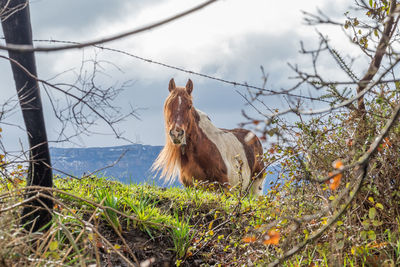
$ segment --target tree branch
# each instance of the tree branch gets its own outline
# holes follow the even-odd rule
[[[366,88],[368,84],[373,78],[378,71],[380,67],[383,56],[386,54],[386,50],[389,44],[390,38],[391,38],[391,34],[394,30],[396,26],[394,18],[396,14],[395,15],[396,5],[397,0],[392,0],[390,9],[389,14],[387,18],[387,22],[385,24],[383,32],[376,51],[367,71],[363,78],[361,79],[357,88],[357,92],[358,94]],[[358,110],[363,114],[365,113],[365,109],[364,98],[360,97],[358,100]],[[397,24],[397,19],[396,22]]]
[[[48,52],[64,50],[71,49],[82,48],[112,41],[120,39],[125,37],[130,36],[159,27],[166,24],[179,19],[197,11],[219,0],[209,0],[199,5],[170,17],[151,24],[147,26],[142,27],[122,33],[117,34],[112,36],[98,39],[78,44],[73,44],[60,46],[56,47],[52,46],[42,46],[35,47],[32,45],[18,45],[14,44],[0,45],[0,50],[5,50],[17,52],[30,52],[34,51],[39,52]]]

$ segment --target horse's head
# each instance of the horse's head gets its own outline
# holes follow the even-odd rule
[[[177,87],[175,84],[174,79],[171,79],[169,83],[169,89],[170,93],[165,103],[164,110],[166,129],[167,134],[175,145],[186,145],[186,141],[187,133],[191,126],[193,122],[192,107],[192,98],[191,93],[193,89],[193,82],[189,79],[185,87]]]

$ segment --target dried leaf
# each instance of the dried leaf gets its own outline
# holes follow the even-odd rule
[[[329,183],[329,187],[331,190],[335,190],[339,187],[342,176],[342,173],[340,173],[336,175],[327,181],[326,182],[328,185]],[[331,172],[327,175],[332,176],[333,173]]]
[[[275,230],[270,230],[264,237],[263,245],[278,245],[279,243],[280,237],[280,233]]]
[[[333,168],[338,169],[343,169],[344,166],[342,161],[340,160],[335,160],[332,164]]]
[[[254,235],[252,236],[248,236],[243,238],[242,241],[245,243],[252,243],[256,241],[256,237]]]
[[[104,248],[105,247],[103,243],[102,242],[98,240],[96,243],[96,247],[99,248]]]
[[[22,184],[24,181],[23,180],[18,178],[14,178],[13,181],[14,184]]]
[[[351,147],[353,144],[353,139],[351,138],[347,139],[346,142],[347,146]]]
[[[378,242],[374,241],[367,245],[370,248],[374,248],[378,249],[386,247],[389,244],[386,242],[376,243]]]
[[[391,142],[390,142],[388,137],[384,138],[384,140],[383,145],[382,143],[383,148],[390,147],[392,146]]]

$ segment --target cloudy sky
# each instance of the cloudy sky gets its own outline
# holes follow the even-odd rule
[[[260,66],[269,74],[268,88],[277,90],[291,85],[288,77],[293,74],[286,63],[298,64],[306,68],[310,66],[309,58],[299,55],[300,41],[315,48],[317,37],[315,28],[304,25],[301,10],[316,12],[317,8],[340,20],[344,20],[343,13],[348,10],[348,0],[278,1],[256,0],[222,0],[194,14],[153,30],[105,44],[105,46],[164,63],[224,79],[258,86],[262,85]],[[88,48],[81,50],[73,50],[36,54],[39,77],[46,80],[58,75],[53,81],[58,82],[72,83],[81,66],[83,60],[89,61],[95,58],[103,63],[97,82],[102,86],[118,86],[128,81],[128,85],[116,100],[115,105],[124,109],[130,106],[139,109],[140,120],[132,118],[117,126],[130,140],[152,145],[164,145],[163,117],[162,113],[163,103],[168,94],[168,82],[173,77],[178,85],[184,85],[189,77],[194,83],[194,105],[208,114],[216,126],[232,129],[245,120],[241,115],[241,109],[249,109],[236,90],[244,92],[244,88],[237,87],[146,62],[118,53]],[[143,26],[194,6],[202,2],[191,0],[149,0],[145,1],[121,0],[32,0],[30,4],[34,39],[64,40],[81,42],[107,36]],[[100,123],[92,130],[101,131],[103,135],[82,136],[74,140],[75,144],[52,144],[52,146],[106,146],[127,144],[122,140],[117,140],[110,134],[110,130]],[[21,142],[25,143],[25,133],[14,127],[7,127],[4,122],[22,124],[20,112],[16,113],[0,124],[3,129],[3,142],[13,149]],[[15,94],[9,63],[3,59],[0,63],[0,97],[1,101]],[[49,140],[57,139],[58,124],[52,113],[46,96],[42,93],[44,103]],[[343,40],[344,36],[341,30],[325,27],[319,30],[330,35],[338,51],[352,49]],[[273,108],[284,104],[284,99],[272,98],[264,101]],[[331,67],[328,61],[323,68],[329,73]],[[35,43],[40,46],[48,43]]]

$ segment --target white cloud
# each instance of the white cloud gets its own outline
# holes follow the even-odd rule
[[[140,54],[186,66],[198,69],[216,59],[218,55],[224,55],[231,56],[230,43],[243,39],[243,35],[260,34],[277,36],[289,31],[298,32],[305,26],[301,24],[302,15],[299,8],[313,8],[315,4],[308,0],[305,6],[304,1],[286,1],[282,2],[276,1],[255,0],[249,1],[232,0],[218,2],[190,16],[157,29],[129,38],[117,46],[135,51]],[[118,32],[130,29],[135,25],[145,25],[195,5],[200,1],[186,1],[170,0],[159,5],[146,7],[135,16],[124,18],[120,21],[111,23],[103,28],[102,37]]]
[[[246,81],[257,85],[261,84],[259,66],[264,65],[274,81],[275,90],[282,87],[289,73],[286,62],[306,62],[297,55],[299,40],[317,40],[313,27],[302,25],[302,10],[313,12],[319,7],[326,9],[334,5],[336,12],[334,16],[338,17],[347,9],[348,1],[315,0],[309,1],[223,0],[180,20],[153,30],[104,45],[109,47],[118,48],[133,54],[196,71],[241,82]],[[111,35],[154,22],[194,6],[202,2],[193,0],[138,1],[120,0],[37,0],[31,4],[33,26],[35,37],[75,41],[90,40]],[[189,75],[115,53],[102,51],[98,57],[116,64],[125,72],[123,74],[111,67],[104,70],[106,74],[120,81],[132,79],[138,81],[120,98],[121,106],[126,106],[129,101],[136,106],[148,108],[142,112],[142,122],[130,121],[123,125],[134,141],[136,135],[140,135],[146,144],[163,144],[162,106],[167,93],[167,83],[170,77],[176,77],[179,84],[184,84]],[[198,106],[208,112],[218,126],[233,127],[243,120],[239,113],[244,103],[231,87],[223,84],[195,77],[195,95]],[[83,53],[87,57],[92,54],[93,48],[83,50],[69,51],[45,54],[37,54],[39,72],[45,79],[70,68],[79,69]],[[348,49],[348,44],[337,36],[343,36],[341,31],[324,28],[331,34],[336,46],[343,50]],[[104,136],[97,137],[82,138],[87,145],[104,145]],[[327,72],[331,71],[331,64],[325,67]],[[8,63],[0,65],[9,69]]]

